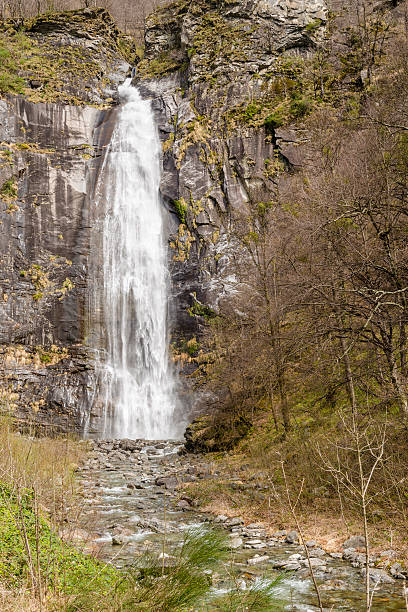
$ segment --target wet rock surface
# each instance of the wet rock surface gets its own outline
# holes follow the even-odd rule
[[[199,511],[190,497],[184,494],[180,486],[183,483],[211,478],[214,474],[214,468],[201,457],[179,454],[182,445],[176,441],[114,440],[89,441],[92,448],[88,459],[78,472],[83,498],[83,509],[80,521],[81,533],[88,533],[87,544],[98,551],[102,558],[119,566],[127,566],[146,551],[168,560],[183,540],[183,535],[189,528],[211,523],[230,534],[231,564],[235,577],[243,587],[263,577],[271,578],[283,572],[288,574],[277,588],[277,594],[289,601],[287,610],[317,610],[310,575],[309,563],[304,549],[298,542],[298,533],[279,531],[271,535],[262,523],[245,524],[243,517],[209,516]],[[354,549],[345,549],[343,553],[327,553],[313,540],[307,543],[311,567],[321,588],[325,609],[354,611],[364,610],[364,580],[363,555]],[[372,557],[370,572],[372,586],[376,585],[373,610],[404,610],[401,581],[393,579],[387,571],[376,566],[382,555]],[[214,575],[213,582],[217,589],[228,589],[228,579]]]

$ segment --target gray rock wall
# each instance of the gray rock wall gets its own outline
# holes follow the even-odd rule
[[[272,199],[276,182],[267,162],[278,158],[289,171],[297,164],[295,132],[236,123],[234,118],[240,107],[263,95],[263,84],[282,58],[311,54],[324,29],[327,13],[323,0],[196,0],[180,0],[170,7],[160,9],[146,21],[146,58],[141,62],[136,82],[145,97],[152,98],[163,146],[162,194],[168,213],[169,251],[172,285],[171,309],[173,340],[180,345],[199,334],[206,319],[240,287],[233,268],[237,247],[234,237],[234,215],[252,202]],[[81,429],[88,418],[94,385],[91,346],[95,347],[100,313],[94,297],[100,268],[100,210],[95,209],[92,191],[115,120],[115,109],[102,110],[91,107],[26,102],[21,96],[0,101],[0,222],[3,230],[0,235],[0,403],[23,418],[55,423],[60,427]],[[104,77],[106,96],[111,96],[116,82],[124,77],[129,66],[110,54]],[[44,22],[34,36],[51,36],[56,45],[60,36],[75,39],[76,31],[60,28],[61,20]],[[191,399],[191,385],[187,380],[183,390]],[[195,366],[187,361],[183,371],[190,374]],[[92,44],[100,44],[99,33],[94,31]],[[78,37],[78,44],[88,44],[86,37]]]
[[[32,420],[49,424],[57,429],[82,430],[88,419],[94,385],[93,354],[89,347],[89,336],[98,319],[89,299],[90,261],[96,270],[100,264],[95,234],[99,211],[95,210],[92,189],[112,127],[112,101],[117,99],[117,86],[130,71],[130,65],[122,58],[122,50],[131,55],[132,47],[103,8],[57,14],[49,13],[26,25],[25,36],[34,58],[43,57],[44,66],[25,63],[19,75],[25,82],[25,96],[5,96],[0,103],[0,411],[10,411],[24,423]],[[66,104],[64,100],[75,100],[75,106]],[[54,101],[33,103],[29,99]]]
[[[34,418],[78,428],[88,389],[87,372],[90,368],[83,344],[86,338],[85,311],[87,295],[91,208],[87,199],[87,187],[92,160],[97,159],[101,150],[93,144],[94,126],[101,112],[95,108],[29,103],[20,97],[0,101],[0,136],[2,156],[0,171],[0,187],[15,181],[17,197],[3,194],[0,213],[1,232],[0,237],[0,281],[1,285],[0,304],[0,368],[3,408],[10,406],[22,419]]]
[[[293,170],[300,160],[295,145],[297,137],[295,131],[266,128],[263,124],[255,127],[245,126],[234,118],[241,108],[265,94],[265,82],[270,81],[283,61],[311,55],[324,34],[328,11],[324,0],[231,0],[227,1],[201,0],[193,3],[180,0],[171,6],[160,9],[147,19],[145,60],[141,64],[135,81],[146,97],[152,97],[163,144],[163,164],[162,193],[173,220],[173,233],[171,243],[173,247],[172,268],[175,319],[174,334],[176,338],[190,337],[199,332],[204,320],[199,316],[191,317],[191,308],[197,301],[215,310],[239,287],[232,261],[238,249],[234,237],[234,217],[238,211],[245,211],[249,203],[272,200],[277,181],[267,165],[277,158],[289,170]],[[180,202],[185,208],[184,218],[180,218]]]

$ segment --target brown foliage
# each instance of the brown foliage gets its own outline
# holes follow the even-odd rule
[[[93,7],[102,7],[109,10],[121,29],[126,33],[133,35],[141,41],[143,40],[144,24],[145,17],[164,1],[160,0],[138,0],[135,2],[132,0],[0,0],[0,18],[5,18],[10,17],[16,19],[34,17],[47,11],[61,11]]]
[[[405,28],[395,27],[387,42],[386,52],[373,61],[370,85],[350,107],[347,97],[341,105],[320,107],[305,123],[304,168],[290,176],[283,170],[270,202],[250,201],[248,210],[235,219],[236,273],[240,283],[238,295],[224,312],[211,336],[212,348],[219,357],[211,369],[213,386],[227,388],[224,409],[254,412],[268,408],[279,430],[281,421],[287,433],[294,419],[311,417],[318,423],[327,408],[332,413],[356,402],[363,403],[374,419],[386,410],[398,413],[402,422],[408,424],[407,326],[408,322],[408,249],[407,245],[408,197],[408,174],[406,161],[408,154],[408,59]]]

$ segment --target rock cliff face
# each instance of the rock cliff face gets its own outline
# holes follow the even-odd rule
[[[93,373],[87,341],[98,318],[88,301],[92,271],[89,254],[99,240],[92,233],[97,213],[89,196],[112,127],[115,111],[102,108],[114,102],[117,85],[130,69],[124,58],[132,51],[102,9],[37,19],[24,32],[35,59],[21,71],[23,97],[5,96],[0,102],[1,291],[0,296],[0,400],[22,417],[79,429],[87,418]],[[238,286],[233,267],[235,214],[254,203],[272,200],[279,168],[291,172],[297,165],[296,132],[289,128],[307,105],[299,78],[304,60],[311,57],[325,31],[328,10],[323,0],[179,0],[146,19],[146,57],[140,62],[135,80],[145,97],[152,97],[163,145],[162,193],[169,213],[170,253],[173,294],[173,337],[177,352],[192,354],[196,345],[190,341]],[[63,55],[54,81],[47,77],[53,53]],[[195,366],[184,359],[184,372],[190,372]],[[93,251],[92,265],[99,265]]]
[[[0,289],[0,405],[13,411],[24,420],[34,419],[71,429],[81,429],[92,384],[92,365],[86,348],[87,326],[88,267],[93,208],[88,193],[104,147],[104,137],[109,138],[109,111],[77,103],[104,104],[115,95],[117,84],[123,80],[129,68],[117,49],[114,29],[103,23],[104,13],[98,10],[37,20],[24,34],[36,45],[71,61],[71,48],[75,48],[78,55],[92,53],[99,72],[81,74],[79,65],[75,73],[63,72],[55,76],[55,102],[29,102],[30,90],[38,97],[49,98],[48,85],[28,66],[22,74],[28,88],[25,96],[5,96],[0,102]],[[76,106],[63,104],[64,99],[70,100],[75,95]],[[34,89],[28,85],[34,81]]]
[[[310,59],[325,34],[328,11],[324,0],[197,0],[180,0],[155,12],[146,21],[146,52],[135,79],[145,96],[153,97],[163,145],[163,165],[162,192],[173,221],[173,233],[171,242],[175,313],[175,340],[182,353],[185,341],[200,332],[200,327],[238,287],[233,262],[238,247],[234,238],[234,221],[236,214],[254,203],[272,200],[280,168],[290,173],[299,164],[296,146],[297,135],[292,126],[308,104],[302,81],[305,62]]]

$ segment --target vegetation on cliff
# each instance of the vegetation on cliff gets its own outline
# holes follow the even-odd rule
[[[115,21],[124,32],[137,38],[139,42],[142,42],[144,29],[144,23],[145,17],[159,5],[165,3],[165,0],[138,0],[136,6],[133,0],[83,0],[23,0],[6,0],[0,4],[0,19],[12,19],[17,25],[24,19],[32,19],[49,12],[62,12],[70,10],[101,8],[110,11]]]
[[[137,50],[133,39],[120,31],[106,10],[99,8],[86,11],[49,12],[31,19],[7,19],[0,22],[0,56],[2,60],[0,72],[0,94],[23,94],[31,102],[59,102],[67,104],[101,104],[114,101],[104,91],[110,87],[110,78],[117,69],[118,61],[123,59],[133,64],[137,57]]]

